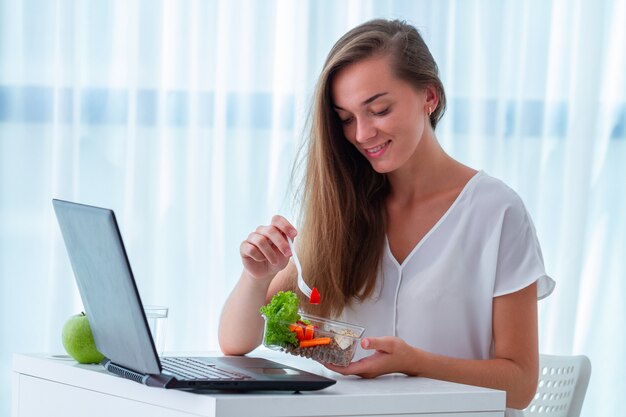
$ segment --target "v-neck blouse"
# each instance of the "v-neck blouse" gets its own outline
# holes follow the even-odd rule
[[[492,308],[493,298],[520,290],[537,281],[539,299],[551,294],[555,284],[546,274],[540,247],[532,221],[520,197],[501,181],[479,171],[465,186],[455,201],[442,217],[418,243],[400,265],[392,254],[388,242],[385,242],[381,268],[373,295],[362,302],[355,301],[344,308],[340,320],[365,326],[365,336],[398,336],[411,345],[430,352],[464,359],[489,359],[492,354]],[[359,347],[355,360],[370,354]]]

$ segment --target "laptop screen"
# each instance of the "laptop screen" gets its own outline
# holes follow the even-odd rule
[[[94,338],[98,350],[113,362],[143,373],[160,374],[161,368],[131,269],[116,220],[112,210],[85,205],[54,199],[53,204],[67,250]]]

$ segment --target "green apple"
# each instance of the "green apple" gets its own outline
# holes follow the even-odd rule
[[[82,364],[99,363],[104,357],[96,348],[94,340],[87,317],[84,312],[70,317],[66,322],[62,331],[62,342],[64,347],[68,354],[78,362]]]

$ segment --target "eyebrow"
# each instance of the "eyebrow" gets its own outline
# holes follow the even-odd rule
[[[383,92],[374,95],[367,99],[362,102],[361,105],[363,106],[371,103],[377,99],[388,94],[388,92]],[[346,110],[341,107],[336,105],[334,105],[334,108],[341,110]]]

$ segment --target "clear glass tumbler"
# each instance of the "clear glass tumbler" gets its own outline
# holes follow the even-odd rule
[[[169,311],[168,307],[155,305],[145,305],[144,308],[151,333],[157,352],[160,356],[164,353],[165,343],[166,323]]]

